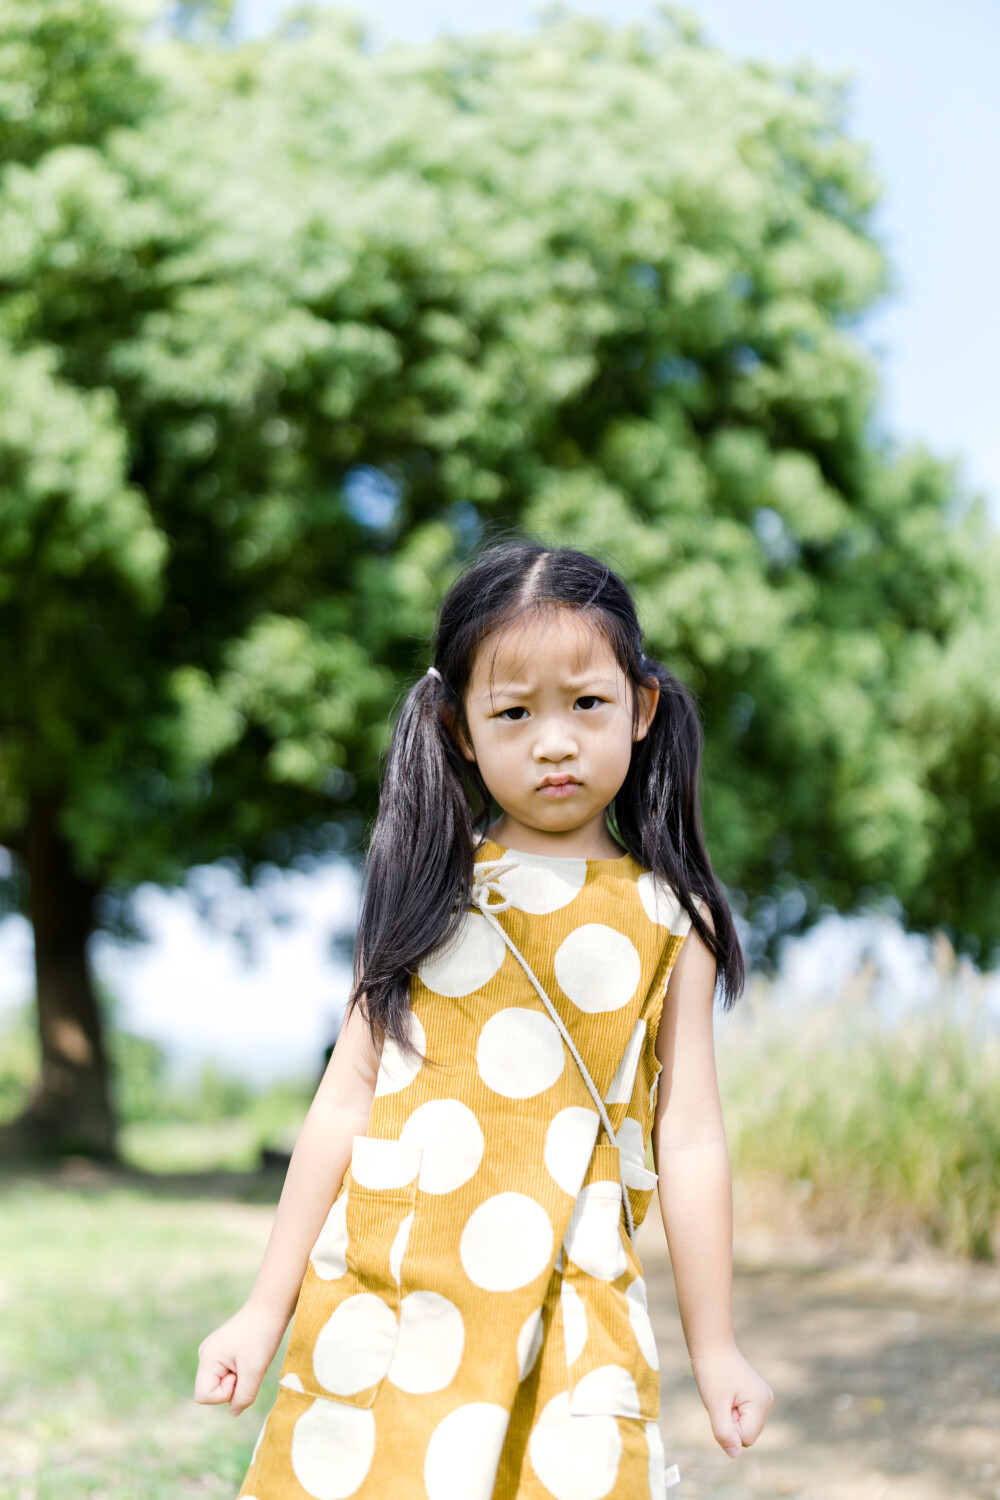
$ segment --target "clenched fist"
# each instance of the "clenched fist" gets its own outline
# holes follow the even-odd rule
[[[235,1315],[208,1335],[198,1347],[199,1362],[194,1387],[194,1400],[207,1404],[229,1402],[231,1415],[237,1415],[253,1403],[287,1326],[288,1318],[247,1302]]]

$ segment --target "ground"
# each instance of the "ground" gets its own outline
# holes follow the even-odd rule
[[[690,1372],[663,1233],[658,1218],[644,1225],[640,1245],[661,1356],[661,1425],[668,1457],[680,1466],[682,1483],[667,1493],[674,1500],[767,1500],[785,1496],[805,1500],[1000,1500],[1000,1268],[952,1264],[923,1253],[904,1260],[831,1254],[823,1244],[803,1237],[778,1245],[774,1236],[756,1236],[757,1243],[740,1252],[738,1226],[733,1318],[741,1351],[775,1390],[775,1404],[761,1437],[734,1462],[715,1442]]]
[[[199,1340],[237,1307],[249,1290],[272,1223],[281,1174],[120,1175],[72,1161],[57,1170],[4,1173],[0,1185],[0,1494],[7,1500],[231,1500],[275,1390],[283,1343],[255,1405],[234,1421],[224,1408],[199,1407],[191,1396]],[[1000,1267],[959,1265],[925,1254],[860,1256],[801,1233],[736,1223],[735,1327],[742,1351],[775,1390],[776,1402],[762,1437],[734,1462],[716,1445],[688,1368],[664,1236],[654,1210],[639,1236],[662,1361],[662,1426],[668,1458],[680,1466],[682,1483],[667,1494],[677,1500],[1000,1500]]]

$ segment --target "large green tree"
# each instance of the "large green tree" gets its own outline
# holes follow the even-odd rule
[[[963,498],[947,465],[878,436],[878,376],[855,325],[888,283],[870,221],[879,190],[865,149],[848,137],[843,92],[817,73],[735,64],[666,15],[628,29],[557,15],[529,37],[498,35],[375,51],[349,16],[304,10],[262,43],[155,40],[123,0],[8,0],[0,23],[0,231],[0,839],[17,857],[8,895],[35,923],[43,1065],[38,1087],[8,1146],[114,1151],[114,1119],[85,947],[96,924],[127,925],[129,892],[139,881],[180,882],[193,864],[228,857],[244,877],[307,852],[360,852],[375,800],[378,755],[400,686],[423,665],[434,606],[475,538],[511,527],[604,552],[633,579],[650,642],[700,694],[707,729],[707,831],[718,871],[754,922],[756,951],[771,954],[778,935],[877,892],[892,894],[914,925],[944,924],[974,952],[998,937],[997,605],[988,585],[999,554],[982,505]]]

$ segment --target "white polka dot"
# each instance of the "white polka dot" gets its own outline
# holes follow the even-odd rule
[[[569,1393],[561,1392],[545,1406],[529,1440],[529,1455],[537,1477],[556,1500],[603,1500],[615,1486],[621,1456],[622,1442],[617,1420],[611,1416],[580,1417],[570,1415]]]
[[[316,1378],[325,1389],[336,1395],[352,1395],[379,1383],[386,1374],[397,1340],[396,1314],[379,1296],[366,1292],[349,1297],[336,1308],[317,1335],[313,1349],[313,1368]]]
[[[409,1085],[420,1071],[426,1051],[426,1035],[420,1020],[411,1010],[408,1016],[407,1028],[410,1040],[417,1049],[418,1055],[405,1053],[392,1038],[387,1038],[383,1047],[374,1093],[376,1097],[398,1092]]]
[[[648,871],[638,878],[636,885],[642,904],[650,920],[658,925],[666,927],[674,935],[686,935],[692,926],[690,915],[682,905],[678,894],[669,881]],[[702,898],[694,897],[694,904],[701,912],[705,904]]]
[[[566,1363],[571,1366],[581,1354],[586,1346],[588,1334],[588,1324],[584,1303],[570,1282],[564,1279],[561,1288],[561,1303],[564,1333]]]
[[[647,1027],[644,1021],[640,1020],[636,1023],[606,1098],[606,1104],[628,1104],[631,1100]]]
[[[372,1189],[394,1189],[404,1187],[413,1181],[421,1167],[421,1154],[418,1143],[389,1138],[354,1135],[350,1171],[354,1180],[361,1187]]]
[[[533,1281],[547,1268],[553,1245],[553,1229],[544,1208],[533,1199],[517,1192],[504,1192],[488,1198],[472,1212],[460,1238],[460,1258],[467,1275],[476,1285],[487,1291],[505,1291],[517,1289]]]
[[[530,914],[546,914],[564,907],[574,899],[585,884],[587,867],[584,859],[561,857],[556,861],[551,857],[517,852],[518,868],[503,873],[497,880],[503,892],[509,895],[515,907]]]
[[[477,1066],[484,1083],[494,1092],[508,1098],[521,1099],[532,1097],[550,1088],[562,1074],[565,1058],[564,1044],[557,1029],[548,1016],[538,1011],[520,1007],[508,1007],[492,1016],[482,1027],[476,1051]]]
[[[429,1500],[491,1500],[497,1469],[509,1418],[507,1410],[499,1405],[484,1403],[469,1403],[452,1411],[435,1428],[428,1444],[424,1464],[424,1482]]]
[[[346,1216],[347,1212],[348,1195],[346,1191],[340,1193],[330,1210],[310,1255],[311,1262],[316,1273],[321,1279],[330,1280],[344,1275],[347,1268],[346,1256],[348,1237]]]
[[[666,1489],[665,1478],[665,1451],[658,1425],[655,1421],[648,1421],[645,1425],[645,1429],[649,1453],[649,1483],[651,1500],[665,1500]]]
[[[641,1124],[633,1116],[626,1116],[619,1125],[616,1136],[622,1157],[634,1162],[643,1162],[645,1155],[645,1146]]]
[[[415,1291],[402,1299],[399,1318],[399,1338],[388,1372],[388,1379],[399,1389],[411,1394],[422,1394],[443,1389],[452,1382],[461,1360],[465,1337],[463,1320],[458,1308],[444,1297],[432,1291]]]
[[[633,1117],[627,1117],[616,1132],[624,1178],[626,1186],[645,1191],[656,1187],[657,1175],[645,1167],[645,1153],[646,1149],[641,1125]]]
[[[619,1230],[620,1217],[622,1212],[622,1195],[618,1185],[604,1180],[585,1185],[578,1196],[564,1242],[565,1254],[581,1269],[602,1280],[614,1280],[626,1271],[627,1261]]]
[[[520,1381],[525,1379],[534,1366],[543,1341],[543,1322],[541,1309],[537,1309],[526,1318],[519,1333],[517,1343],[517,1356]]]
[[[570,1106],[559,1111],[550,1122],[546,1135],[544,1151],[544,1163],[549,1173],[562,1190],[575,1198],[579,1192],[589,1164],[601,1119],[596,1111],[582,1107]]]
[[[457,933],[445,948],[424,959],[417,967],[418,976],[428,988],[438,994],[453,998],[469,994],[485,985],[500,969],[507,951],[504,940],[488,920],[480,912],[466,911]]]
[[[299,1376],[293,1373],[289,1373],[283,1377],[279,1382],[280,1385],[299,1392],[304,1392],[304,1388],[301,1380]]]
[[[633,998],[641,977],[641,959],[631,940],[624,934],[602,923],[583,923],[567,935],[556,951],[554,965],[557,980],[564,993],[583,1012],[593,1014],[620,1009]]]
[[[400,1142],[422,1150],[419,1183],[420,1190],[433,1194],[444,1194],[459,1188],[474,1175],[482,1159],[484,1148],[484,1137],[474,1113],[456,1098],[432,1099],[417,1108],[406,1121],[400,1133]]]
[[[415,1214],[411,1212],[402,1220],[393,1241],[389,1254],[390,1271],[398,1285],[401,1281],[401,1272],[402,1262]]]
[[[663,877],[648,871],[639,876],[636,886],[643,907],[650,921],[658,925],[671,929],[681,908],[679,898],[673,886]]]
[[[643,1277],[637,1277],[626,1289],[625,1293],[628,1303],[629,1318],[638,1344],[644,1358],[654,1371],[659,1369],[658,1351],[652,1325],[648,1314],[646,1286]]]
[[[572,1391],[570,1406],[572,1413],[592,1415],[605,1414],[614,1416],[637,1417],[641,1414],[638,1392],[633,1375],[622,1366],[609,1364],[590,1371],[577,1382]]]
[[[294,1473],[304,1490],[316,1500],[345,1500],[361,1486],[370,1468],[375,1449],[375,1421],[372,1411],[319,1398],[297,1419],[292,1432],[290,1457]]]

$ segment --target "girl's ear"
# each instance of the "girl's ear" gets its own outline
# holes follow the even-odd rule
[[[638,689],[638,694],[640,701],[640,725],[634,739],[638,740],[645,737],[654,718],[659,698],[660,690],[659,682],[651,678],[649,686],[643,686]]]
[[[442,705],[441,711],[444,724],[447,731],[458,747],[462,755],[471,762],[475,763],[475,753],[464,731],[458,723],[452,708],[446,705]]]

